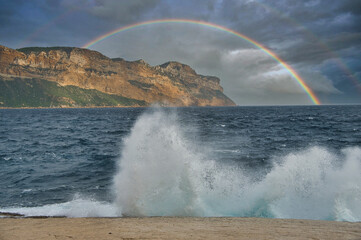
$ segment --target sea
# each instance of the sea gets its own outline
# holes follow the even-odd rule
[[[352,222],[361,221],[361,105],[349,105],[345,106],[283,106],[235,107],[139,108],[29,109],[0,109],[0,217],[36,217],[129,217],[152,216],[250,217],[306,219],[315,219]]]

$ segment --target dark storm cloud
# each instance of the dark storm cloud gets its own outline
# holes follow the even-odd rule
[[[361,6],[360,1],[341,1],[340,3],[341,5],[340,10],[344,12],[349,12],[355,15],[360,15],[361,13]]]
[[[146,0],[148,1],[140,0],[125,1],[103,0],[95,0],[93,5],[91,9],[90,8],[90,13],[98,17],[108,19],[122,24],[134,21],[138,21],[144,18],[144,15],[148,14],[162,1],[158,0]]]
[[[13,17],[15,15],[17,8],[17,6],[16,1],[12,2],[10,2],[7,5],[5,0],[1,0],[0,3],[1,8],[0,9],[0,27],[3,28],[14,20]]]
[[[240,32],[252,37],[255,39],[272,48],[272,43],[288,39],[302,40],[300,44],[306,44],[315,39],[319,41],[328,41],[330,37],[335,38],[335,36],[351,33],[356,33],[360,31],[360,15],[355,11],[351,12],[349,4],[354,8],[361,8],[361,2],[355,5],[354,1],[298,1],[294,0],[280,1],[265,1],[264,3],[256,1],[242,1],[231,0],[227,1],[223,1],[220,6],[222,19],[229,19],[233,27]],[[339,44],[344,44],[341,40]],[[335,46],[337,50],[340,46]]]
[[[283,47],[285,48],[279,50],[279,55],[286,59],[290,63],[299,63],[304,65],[311,64],[318,64],[329,59],[335,58],[339,57],[340,53],[350,48],[355,48],[355,51],[351,52],[354,54],[360,54],[361,44],[361,33],[344,33],[346,34],[339,35],[332,37],[327,40],[323,41],[317,41],[319,40],[311,41],[297,42],[288,47]]]
[[[350,97],[348,101],[360,101],[350,80],[335,62],[341,62],[349,66],[355,77],[359,77],[361,70],[361,1],[349,0],[338,1],[320,0],[201,0],[197,1],[185,0],[133,0],[129,1],[111,0],[35,0],[31,1],[19,0],[8,1],[0,0],[0,43],[12,47],[17,47],[20,43],[27,46],[52,46],[57,45],[80,46],[100,35],[125,25],[142,21],[164,18],[183,18],[207,21],[225,26],[252,38],[273,51],[288,63],[292,65],[311,87],[318,93],[329,94],[327,99],[332,99],[332,94],[337,94],[337,99]],[[261,96],[270,101],[282,93],[292,102],[292,96],[303,104],[310,100],[302,98],[302,93],[288,73],[275,61],[251,44],[233,36],[204,27],[187,26],[183,28],[175,25],[160,27],[142,28],[142,31],[133,30],[98,44],[92,48],[112,57],[123,57],[133,60],[143,57],[152,64],[159,64],[168,60],[177,60],[187,63],[203,74],[219,75],[226,90],[239,102],[256,103]],[[301,95],[295,97],[296,92]],[[244,97],[237,93],[242,92]],[[252,96],[246,92],[252,92]]]

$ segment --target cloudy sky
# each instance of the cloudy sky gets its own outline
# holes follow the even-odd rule
[[[32,46],[75,46],[80,47],[99,36],[118,28],[139,22],[158,19],[177,18],[205,21],[226,27],[251,38],[274,52],[296,71],[317,95],[323,104],[361,103],[361,1],[356,0],[196,0],[10,0],[0,0],[0,44],[13,48]],[[312,104],[310,98],[286,69],[263,51],[247,41],[228,33],[209,27],[184,23],[163,23],[139,27],[119,33],[92,46],[91,49],[99,51],[109,57],[121,57],[127,60],[143,59],[152,65],[157,65],[171,60],[178,61],[189,65],[201,74],[219,76],[226,94],[240,105],[301,104]]]

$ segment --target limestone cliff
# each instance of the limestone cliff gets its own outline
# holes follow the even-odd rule
[[[148,105],[157,102],[170,106],[226,106],[235,105],[233,101],[223,94],[223,89],[220,85],[220,81],[218,77],[203,76],[196,73],[190,66],[176,62],[170,62],[157,66],[151,66],[142,60],[131,62],[119,58],[111,59],[98,52],[85,49],[69,47],[27,48],[15,50],[0,45],[0,77],[4,80],[23,79],[24,83],[28,79],[55,82],[58,87],[77,87],[84,90],[92,90],[109,95],[120,96],[127,99],[135,100],[134,105]],[[70,99],[65,105],[75,106],[78,104]],[[4,100],[0,99],[5,107]],[[123,105],[119,103],[115,105]]]

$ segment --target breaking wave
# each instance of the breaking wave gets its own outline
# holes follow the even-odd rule
[[[118,163],[118,171],[114,177],[113,190],[115,200],[111,203],[98,201],[77,196],[70,202],[30,208],[17,208],[1,209],[0,211],[18,213],[28,216],[104,217],[127,216],[228,216],[315,219],[346,221],[361,221],[361,147],[347,148],[338,153],[333,152],[325,148],[316,146],[273,159],[274,165],[268,173],[260,177],[251,176],[247,169],[234,164],[222,162],[222,159],[212,159],[211,153],[199,148],[199,143],[192,141],[186,136],[184,127],[178,121],[175,113],[166,113],[158,108],[139,116],[129,136],[124,139],[121,157]]]
[[[117,209],[115,205],[110,203],[97,201],[96,200],[87,198],[76,194],[73,200],[64,203],[52,204],[36,207],[27,207],[5,208],[0,210],[0,215],[7,216],[12,213],[27,217],[39,216],[50,217],[116,217],[121,215],[116,215]]]
[[[202,153],[197,150],[197,143],[192,142],[187,139],[175,115],[156,110],[142,115],[137,121],[130,134],[124,141],[122,156],[119,162],[119,170],[114,179],[114,189],[116,196],[115,204],[119,210],[119,214],[130,216],[246,216],[261,217],[318,219],[346,221],[361,221],[361,148],[347,148],[336,154],[322,147],[314,147],[301,151],[289,154],[279,159],[274,159],[274,168],[260,180],[256,181],[240,167],[211,158],[207,153]]]

